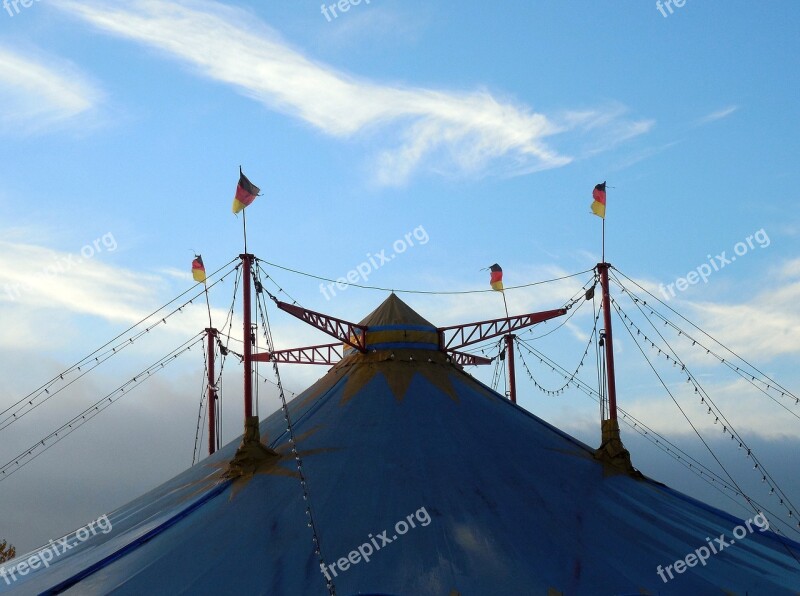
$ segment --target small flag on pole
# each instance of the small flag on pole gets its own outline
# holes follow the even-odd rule
[[[503,291],[504,289],[502,278],[503,278],[502,268],[496,263],[490,267],[490,284],[493,290],[498,291]]]
[[[199,282],[205,283],[206,279],[206,273],[202,258],[200,255],[195,255],[195,258],[192,262],[192,273],[194,281]]]
[[[606,204],[606,182],[604,182],[595,186],[593,192],[593,202],[591,205],[591,209],[594,214],[604,219],[605,218]]]
[[[233,202],[233,213],[237,214],[252,203],[258,195],[260,191],[260,188],[251,183],[247,177],[243,173],[240,166],[240,177]]]

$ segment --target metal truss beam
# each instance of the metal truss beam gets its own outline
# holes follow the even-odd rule
[[[266,352],[253,355],[253,361],[264,362],[272,362],[302,364],[308,364],[331,365],[336,364],[343,356],[343,347],[341,343],[333,343],[306,347]]]
[[[366,353],[366,326],[360,325],[280,301],[276,301],[277,307],[346,344],[357,349],[362,353]]]
[[[440,343],[440,348],[448,352],[455,350],[496,337],[509,334],[513,332],[568,313],[566,308],[546,311],[461,325],[438,328]],[[449,339],[447,336],[449,332],[453,332]]]

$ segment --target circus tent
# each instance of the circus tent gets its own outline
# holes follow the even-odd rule
[[[353,594],[429,595],[716,594],[800,594],[800,545],[751,523],[741,540],[731,534],[745,522],[633,471],[618,468],[597,458],[597,451],[512,403],[473,378],[440,349],[437,328],[393,294],[360,324],[366,328],[366,354],[353,350],[288,405],[293,441],[281,410],[261,421],[257,428],[171,480],[108,515],[113,530],[79,542],[75,533],[67,538],[74,546],[8,583],[0,580],[0,592],[100,594],[268,594],[272,595]],[[715,549],[700,564],[697,554]],[[727,547],[714,540],[723,535]]]

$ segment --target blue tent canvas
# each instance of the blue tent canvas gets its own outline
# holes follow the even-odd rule
[[[731,533],[745,522],[638,474],[621,471],[595,458],[595,450],[515,405],[471,377],[439,350],[434,327],[393,294],[366,319],[368,353],[349,353],[322,378],[288,405],[307,485],[301,487],[282,412],[276,412],[259,424],[260,443],[236,440],[199,464],[107,516],[114,530],[95,535],[9,583],[0,581],[0,592],[100,594],[230,594],[301,595],[328,594],[328,580],[339,595],[380,594],[412,596],[654,594],[800,595],[800,545],[754,525],[740,540]],[[325,568],[320,568],[305,503],[310,502]],[[697,558],[714,545],[716,552],[689,566],[691,553]],[[728,544],[722,547],[714,540],[722,535]]]

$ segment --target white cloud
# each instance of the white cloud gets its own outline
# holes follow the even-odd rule
[[[383,185],[401,185],[424,164],[431,170],[468,176],[483,175],[490,172],[513,175],[570,164],[572,158],[549,147],[544,140],[570,128],[603,127],[609,144],[646,132],[653,123],[621,121],[618,106],[603,110],[588,111],[577,118],[566,118],[561,125],[525,106],[499,100],[488,91],[443,91],[421,88],[383,85],[361,79],[312,60],[283,42],[277,33],[248,13],[215,2],[189,1],[139,0],[122,8],[102,3],[64,0],[59,4],[71,13],[101,29],[159,49],[193,66],[204,76],[236,87],[240,92],[270,107],[301,119],[329,135],[344,138],[389,128],[400,144],[379,151],[374,166],[376,181]]]
[[[782,355],[800,353],[800,315],[795,307],[800,298],[800,258],[785,262],[774,270],[763,271],[763,279],[752,281],[753,285],[762,288],[760,292],[739,302],[694,301],[685,299],[680,295],[669,302],[669,306],[680,312],[712,336],[744,357],[753,360],[757,357],[763,360]],[[636,278],[637,283],[659,298],[663,300],[658,283]],[[641,291],[619,279],[635,293],[641,295]],[[689,326],[671,316],[679,326],[688,330]],[[668,314],[666,308],[658,307],[659,312]]]
[[[568,111],[556,117],[559,129],[565,132],[572,132],[580,138],[580,157],[589,157],[610,150],[624,142],[638,136],[648,133],[655,125],[655,120],[629,120],[625,118],[628,111],[626,107],[618,103],[612,103],[602,108],[590,109],[578,111]]]
[[[693,305],[693,309],[705,323],[705,327],[711,335],[720,338],[737,352],[757,355],[763,359],[784,354],[797,354],[800,350],[800,315],[795,308],[800,298],[800,282],[795,281],[780,288],[775,288],[760,294],[747,303],[735,304],[699,303]]]
[[[159,275],[124,268],[115,264],[113,254],[117,244],[88,244],[72,253],[54,250],[40,243],[22,242],[16,239],[0,241],[0,271],[4,272],[0,285],[0,324],[9,332],[0,336],[0,345],[16,346],[19,337],[29,338],[25,347],[53,346],[57,340],[69,346],[76,336],[86,340],[86,331],[81,329],[80,316],[89,316],[115,325],[136,323],[167,301],[163,295],[173,293],[172,279],[177,277],[184,287],[189,287],[193,282],[189,273],[170,272]],[[208,316],[205,301],[200,299],[182,310],[166,327],[167,334],[184,334],[188,337],[208,326]],[[61,330],[56,336],[43,335],[40,330],[45,317],[48,328]],[[216,321],[224,321],[226,310],[213,308],[211,313]],[[176,303],[167,312],[181,305]],[[19,237],[20,229],[12,234]]]
[[[62,312],[94,315],[108,320],[129,323],[141,319],[144,302],[155,297],[152,287],[157,280],[152,277],[121,270],[103,262],[103,254],[97,254],[90,258],[84,258],[79,254],[59,252],[39,245],[0,241],[0,266],[4,274],[2,290],[0,300],[28,309],[56,309]]]
[[[184,271],[171,268],[162,268],[149,272],[121,267],[110,244],[99,244],[101,249],[86,259],[77,248],[73,253],[55,250],[45,245],[42,238],[55,235],[40,227],[27,235],[33,239],[25,243],[19,240],[26,235],[23,228],[9,229],[0,229],[0,237],[12,236],[13,240],[0,240],[0,329],[0,362],[7,352],[47,354],[48,362],[59,354],[77,350],[81,356],[103,344],[129,326],[142,320],[158,308],[194,285],[188,266]],[[137,332],[153,326],[145,341],[138,340],[122,360],[137,363],[135,373],[145,361],[150,364],[155,354],[161,355],[209,327],[208,305],[202,294],[202,284],[197,286],[138,327]],[[242,351],[242,320],[238,311],[234,313],[232,324],[227,325],[231,300],[231,284],[212,284],[209,291],[212,322],[220,331],[220,340],[238,354]],[[285,315],[275,320],[272,325],[277,349],[318,344],[329,340],[324,334]],[[287,389],[296,392],[308,386],[324,373],[324,367],[299,367],[286,373]],[[4,398],[16,393],[23,394],[29,390],[27,377],[11,366],[6,366],[5,371],[19,386],[16,391],[0,394],[0,411]],[[273,398],[262,403],[262,413],[276,410],[277,402]],[[261,374],[271,378],[271,365],[262,365]],[[263,335],[259,337],[258,351],[265,351]],[[233,356],[228,370],[235,370],[237,359]],[[42,379],[47,376],[37,369],[35,377]],[[172,317],[166,315],[180,308]],[[182,306],[197,295],[191,304]],[[225,336],[230,331],[230,342]]]
[[[741,378],[724,384],[703,383],[703,387],[715,404],[737,431],[746,437],[758,436],[771,439],[795,438],[800,421]],[[625,409],[656,431],[669,436],[693,435],[694,431],[668,395],[664,392],[657,398],[653,396],[636,400],[626,405]],[[695,394],[689,384],[679,383],[670,387],[677,400],[699,432],[706,438],[722,434],[723,425],[729,430],[722,419],[715,422],[717,415],[708,413],[708,404],[700,403],[700,396]],[[784,400],[780,402],[796,413],[798,408],[793,408]]]
[[[11,130],[29,132],[37,132],[65,122],[92,110],[100,100],[102,94],[81,72],[70,63],[54,56],[31,49],[23,54],[0,45],[0,102],[3,106],[0,116],[0,130]]]
[[[791,279],[793,278],[800,279],[800,258],[794,258],[794,259],[787,261],[780,266],[779,273],[780,277],[784,279]]]
[[[379,6],[375,3],[368,5],[363,2],[362,9],[350,12],[346,18],[332,18],[328,21],[332,25],[323,27],[317,32],[319,44],[327,48],[333,47],[340,48],[354,47],[383,42],[415,43],[433,18],[432,11],[427,11],[421,6],[411,7],[385,3]],[[320,8],[320,20],[326,19]]]
[[[723,119],[731,115],[739,109],[738,106],[733,105],[715,111],[710,113],[699,119],[698,124],[705,124],[719,120]]]
[[[629,167],[644,160],[648,159],[679,144],[679,141],[674,141],[658,146],[647,147],[622,158],[619,162],[614,165],[611,171],[618,171]]]

